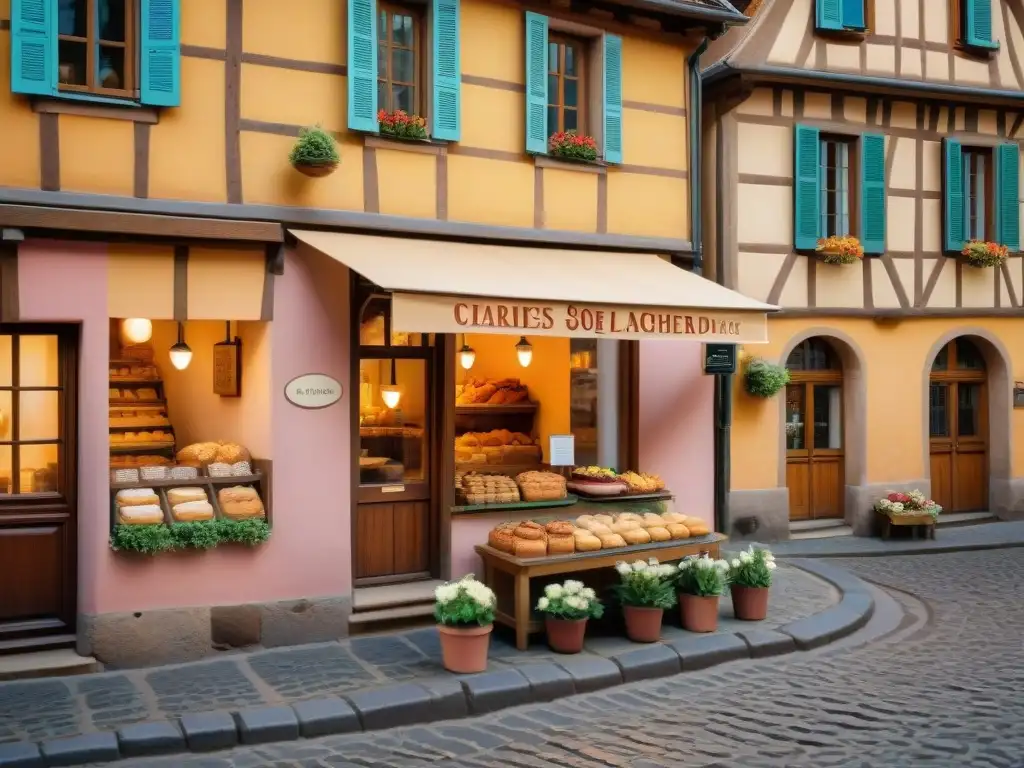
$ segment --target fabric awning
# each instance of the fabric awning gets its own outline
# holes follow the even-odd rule
[[[379,287],[392,293],[392,321],[394,329],[409,332],[456,333],[466,332],[633,339],[678,339],[740,343],[763,343],[767,341],[766,313],[779,308],[746,297],[676,266],[654,254],[582,251],[491,245],[312,231],[290,230],[297,239],[354,270]]]

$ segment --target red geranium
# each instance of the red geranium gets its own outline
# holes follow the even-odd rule
[[[549,151],[551,155],[567,159],[592,162],[596,161],[598,154],[596,140],[590,136],[579,135],[574,131],[558,131],[549,138]]]

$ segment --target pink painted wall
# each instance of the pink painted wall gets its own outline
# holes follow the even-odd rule
[[[714,476],[713,377],[702,375],[701,344],[690,341],[640,341],[639,451],[640,471],[659,473],[676,495],[674,511],[702,518],[712,526],[714,514]]]

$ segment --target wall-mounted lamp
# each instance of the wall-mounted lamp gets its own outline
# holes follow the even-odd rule
[[[523,367],[529,367],[532,361],[533,353],[532,345],[528,341],[525,336],[521,336],[520,340],[515,346],[519,363]]]
[[[122,334],[127,341],[133,344],[141,344],[151,340],[153,328],[151,320],[144,318],[129,318],[122,321]]]
[[[185,370],[190,364],[193,354],[191,348],[185,343],[183,325],[180,321],[178,324],[178,340],[169,350],[170,361],[177,370]]]
[[[468,345],[465,335],[463,337],[464,343],[459,352],[459,358],[461,367],[465,370],[469,370],[475,364],[476,354],[475,350]]]

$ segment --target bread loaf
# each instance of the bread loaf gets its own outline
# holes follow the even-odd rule
[[[247,486],[232,486],[234,487],[222,488],[218,493],[218,499],[221,504],[233,502],[237,502],[253,500],[259,500],[259,497],[255,489]]]
[[[162,509],[159,505],[134,505],[119,507],[117,517],[119,523],[124,524],[158,524],[164,522],[164,517]]]
[[[649,543],[652,539],[648,531],[638,526],[638,527],[627,530],[621,533],[623,539],[630,545],[637,545]]]
[[[686,539],[690,537],[689,529],[684,525],[680,523],[667,523],[666,528],[673,540],[677,540]]]
[[[502,524],[491,530],[488,536],[488,545],[497,550],[509,553],[513,552],[513,531],[515,524],[507,524]]]
[[[614,517],[608,514],[598,514],[593,517],[598,522],[609,527],[616,522]]]
[[[613,533],[609,527],[599,522],[593,522],[586,526],[584,526],[594,534],[600,537],[601,536],[609,535]]]
[[[225,517],[235,520],[264,517],[265,511],[262,503],[258,498],[246,500],[225,502],[221,501],[220,505],[221,511]]]
[[[514,530],[513,535],[517,538],[527,540],[543,540],[545,536],[545,530],[543,526],[533,521],[523,521]]]
[[[574,527],[571,523],[563,521],[553,521],[546,524],[545,529],[549,536],[556,535],[573,535]]]
[[[211,520],[215,514],[212,505],[205,500],[189,501],[180,503],[172,507],[171,511],[173,519],[178,522]]]
[[[153,489],[147,488],[138,488],[136,489],[126,489],[118,491],[115,497],[118,507],[136,506],[148,506],[155,505],[159,508],[159,499]]]
[[[547,553],[547,546],[545,540],[525,539],[517,537],[513,539],[513,554],[517,557],[521,557],[525,558],[532,557],[544,557]]]
[[[575,540],[575,548],[576,552],[595,551],[600,550],[602,546],[599,538],[585,529],[575,529],[573,536]]]
[[[675,512],[667,512],[660,514],[666,523],[678,523],[685,524],[686,516]]]
[[[189,502],[200,501],[204,502],[208,500],[206,492],[203,488],[193,487],[180,487],[167,490],[167,496],[169,505],[173,507],[180,504]]]
[[[621,520],[621,519],[611,525],[610,528],[613,533],[618,533],[623,534],[628,531],[642,529],[643,527],[640,523],[630,520]]]
[[[652,513],[645,513],[643,517],[643,526],[648,528],[656,526],[658,527],[662,527],[666,524],[666,520],[662,516]]]
[[[649,534],[652,541],[659,542],[669,541],[672,537],[669,531],[666,527],[653,526],[646,529],[647,533]]]
[[[607,549],[626,546],[626,542],[621,535],[612,533],[602,535],[598,536],[602,549]]]
[[[549,555],[564,554],[571,554],[575,552],[575,537],[569,533],[568,535],[560,534],[558,535],[549,535],[547,541],[547,551]]]

